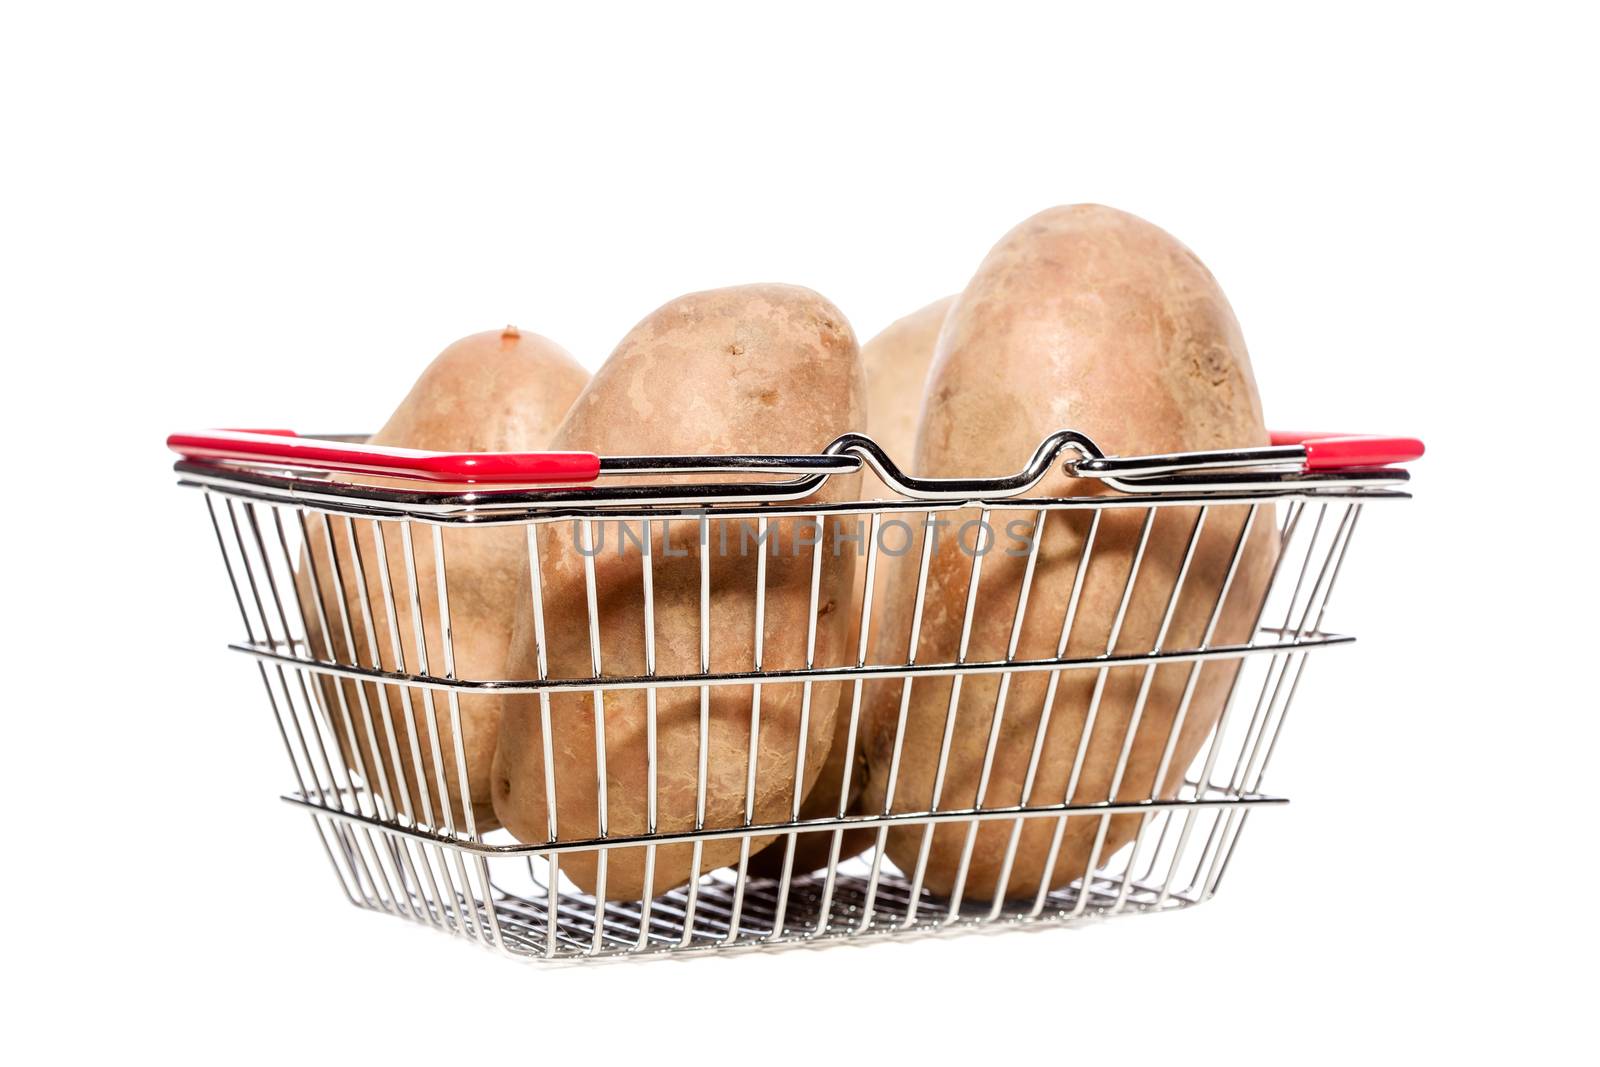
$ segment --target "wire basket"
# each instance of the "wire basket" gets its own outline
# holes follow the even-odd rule
[[[870,438],[849,434],[818,455],[678,457],[427,453],[275,431],[213,431],[171,437],[181,484],[200,490],[244,630],[232,648],[253,661],[295,781],[286,803],[305,812],[349,901],[442,930],[517,957],[557,960],[732,950],[942,932],[1027,928],[1198,904],[1215,893],[1252,811],[1283,802],[1261,787],[1311,652],[1353,640],[1324,630],[1323,618],[1365,505],[1408,497],[1399,463],[1422,454],[1415,440],[1276,433],[1267,448],[1108,458],[1084,435],[1064,430],[1043,441],[1023,471],[1005,478],[921,479],[904,474]]]

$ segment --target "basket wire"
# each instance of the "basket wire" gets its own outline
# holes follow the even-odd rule
[[[512,686],[538,694],[551,822],[549,843],[519,844],[505,830],[479,831],[471,803],[451,804],[443,768],[452,759],[459,784],[468,782],[460,699],[479,685],[511,679],[457,678],[450,629],[445,530],[463,528],[433,514],[392,506],[387,512],[323,486],[313,499],[222,472],[190,483],[199,486],[245,635],[233,648],[252,659],[294,778],[287,802],[306,811],[343,894],[357,907],[395,915],[518,957],[564,960],[755,948],[943,932],[1048,927],[1096,917],[1188,907],[1215,894],[1253,809],[1282,802],[1261,791],[1311,652],[1348,642],[1321,625],[1370,490],[1304,488],[1217,498],[1249,508],[1204,640],[1193,646],[1114,656],[1115,627],[1105,656],[1071,661],[1065,655],[1078,586],[1067,604],[1031,605],[1064,613],[1056,659],[1018,660],[1017,639],[1042,538],[1033,538],[1005,659],[965,662],[983,556],[975,554],[959,657],[947,663],[866,663],[877,551],[867,552],[854,663],[763,671],[759,637],[751,672],[712,676],[706,609],[712,552],[701,552],[700,677],[656,674],[651,522],[685,518],[684,508],[529,509],[502,520],[526,526],[539,675]],[[848,742],[854,747],[864,679],[947,677],[999,674],[1002,692],[1019,671],[1048,671],[1047,709],[1064,671],[1144,667],[1146,681],[1159,663],[1191,662],[1191,684],[1201,665],[1218,659],[1239,664],[1220,714],[1172,797],[1111,802],[1045,804],[944,809],[871,812],[802,821],[798,788],[788,821],[758,825],[747,802],[743,826],[705,827],[705,695],[717,684],[803,684],[837,680],[855,688]],[[699,687],[702,711],[697,820],[693,831],[607,836],[602,786],[599,837],[579,842],[556,837],[550,721],[552,692],[591,692],[596,716],[597,781],[606,782],[605,699],[612,689],[643,689],[654,725],[655,696],[661,686]],[[597,523],[641,524],[647,676],[608,677],[600,661],[594,558],[585,557],[593,678],[548,678],[539,542],[554,522],[575,522],[589,546]],[[703,508],[686,516],[701,525],[732,516],[767,522],[786,517],[863,516],[874,546],[885,518],[961,509],[1033,511],[1041,527],[1057,510],[1088,509],[1093,517],[1077,568],[1087,569],[1101,515],[1114,506],[1144,508],[1144,538],[1161,507],[1180,506],[1194,516],[1189,553],[1217,499],[1154,494],[981,502],[863,501],[821,509],[813,504]],[[1000,884],[1005,885],[1024,823],[1053,820],[1052,861],[1069,820],[1097,819],[1099,832],[1087,874],[1055,888],[1047,877],[1028,895],[964,893],[965,869],[980,822],[1012,824]],[[1253,522],[1273,523],[1278,552],[1246,646],[1213,649],[1211,636]],[[644,849],[647,887],[656,849],[690,843],[697,877],[662,894],[610,900],[604,890],[605,859],[619,849]],[[935,826],[952,823],[968,828],[955,891],[938,896],[925,885],[924,867]],[[419,556],[431,552],[444,657],[431,662],[419,610],[409,635],[398,624],[397,595],[419,606]],[[920,860],[904,871],[884,854],[890,829],[922,826]],[[830,837],[829,862],[816,872],[792,869],[796,837],[803,833]],[[747,869],[758,838],[776,836],[784,854],[780,877],[755,876]],[[358,604],[296,584],[297,566],[326,567],[335,590],[353,579]],[[600,883],[586,893],[561,871],[563,859],[577,852],[600,857]],[[316,655],[312,627],[356,650],[355,630],[368,639],[352,663]],[[701,871],[706,842],[738,839],[738,864]],[[1137,815],[1133,839],[1100,856],[1111,817]],[[856,857],[840,857],[848,830],[876,831],[875,844]],[[814,629],[823,556],[820,543],[813,551],[810,619]],[[375,628],[368,573],[378,576],[386,629]],[[649,827],[655,827],[655,733],[651,730]],[[920,560],[916,621],[921,619],[930,537]],[[1163,781],[1182,716],[1179,710],[1155,782]],[[388,780],[405,767],[434,770],[414,783]],[[384,527],[398,529],[402,560],[392,561]],[[767,561],[762,553],[756,594],[758,635]],[[794,780],[801,778],[806,732],[802,716]],[[1186,557],[1169,598],[1168,619],[1188,569]],[[382,670],[382,642],[402,671]],[[1125,730],[1123,766],[1138,715]],[[1130,591],[1141,565],[1136,554],[1127,580]]]

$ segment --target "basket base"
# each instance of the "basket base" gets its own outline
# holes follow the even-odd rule
[[[1085,886],[1082,879],[1030,901],[955,901],[922,891],[913,896],[913,880],[885,859],[874,877],[871,853],[840,864],[832,880],[823,872],[793,876],[786,890],[779,880],[750,877],[741,882],[734,870],[711,871],[695,883],[652,899],[598,902],[561,878],[552,894],[546,858],[487,857],[405,834],[318,816],[312,818],[347,897],[356,905],[428,925],[514,957],[550,961],[633,958],[819,945],[964,932],[1045,928],[1113,915],[1178,909],[1200,903],[1213,894],[1247,813],[1203,813],[1204,823],[1183,827],[1183,815],[1153,818],[1137,874],[1128,874],[1131,847],[1111,858]],[[1168,849],[1185,841],[1196,856],[1179,878]]]

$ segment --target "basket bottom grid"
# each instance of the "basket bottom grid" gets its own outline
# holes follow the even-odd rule
[[[1048,927],[1115,915],[1180,909],[1202,902],[1214,892],[1248,813],[1199,810],[1152,817],[1137,873],[1127,871],[1132,845],[1109,858],[1087,882],[1080,878],[1035,899],[959,902],[921,890],[913,899],[911,878],[885,859],[874,882],[870,854],[840,863],[830,886],[825,872],[795,874],[786,891],[779,881],[748,876],[741,887],[735,870],[707,872],[696,885],[672,890],[651,900],[598,901],[564,881],[550,893],[544,858],[476,855],[440,842],[314,815],[312,819],[347,897],[357,906],[410,919],[517,957],[544,960],[572,960],[731,951],[973,931]]]
[[[587,895],[562,893],[558,897],[558,955],[627,955],[785,945],[951,931],[967,927],[1061,922],[1104,914],[1117,902],[1119,880],[1095,878],[1088,906],[1077,916],[1078,883],[1049,894],[1040,915],[1032,916],[1030,904],[1009,903],[993,918],[988,905],[963,905],[953,920],[947,917],[948,900],[921,893],[917,917],[907,924],[910,883],[896,871],[880,874],[872,920],[862,925],[870,879],[863,873],[841,870],[835,880],[826,923],[819,923],[826,879],[820,874],[806,874],[792,880],[782,934],[775,934],[780,885],[770,880],[753,880],[747,887],[737,934],[730,937],[733,889],[731,882],[701,885],[691,935],[683,938],[687,891],[678,889],[653,901],[647,936],[640,939],[642,908],[637,902],[606,904],[600,950],[594,951],[595,900]],[[511,951],[541,957],[547,953],[548,899],[529,900],[496,887],[496,905],[502,937]],[[1131,911],[1151,910],[1160,886],[1136,886],[1124,908]],[[1191,900],[1170,895],[1162,907],[1184,907]]]

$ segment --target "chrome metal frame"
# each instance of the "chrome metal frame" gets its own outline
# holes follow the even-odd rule
[[[1407,498],[1404,471],[1389,469],[1302,473],[1296,447],[1138,457],[1106,457],[1085,435],[1063,430],[1044,440],[1021,472],[1002,478],[920,479],[907,475],[868,437],[848,434],[817,456],[602,457],[602,483],[590,487],[477,490],[398,489],[342,484],[314,472],[223,462],[179,462],[180,483],[201,491],[245,634],[229,647],[253,661],[295,779],[286,803],[308,815],[344,895],[357,906],[408,918],[518,957],[563,960],[747,949],[921,933],[1044,927],[1096,916],[1187,907],[1215,894],[1251,812],[1284,802],[1261,788],[1311,652],[1352,641],[1321,626],[1361,512],[1369,502]],[[673,687],[720,687],[843,680],[855,686],[849,736],[853,753],[864,681],[877,678],[952,677],[951,716],[964,677],[999,674],[1001,707],[1013,676],[1048,671],[1050,681],[1026,782],[1037,773],[1048,710],[1064,671],[1096,671],[1087,738],[1105,677],[1114,667],[1145,667],[1145,687],[1158,664],[1239,661],[1228,702],[1174,797],[1115,802],[1055,804],[945,809],[935,800],[926,810],[847,813],[824,819],[786,819],[738,826],[704,827],[705,725],[700,733],[699,830],[606,835],[571,841],[556,834],[554,804],[548,842],[519,844],[504,831],[478,832],[468,803],[457,826],[442,777],[433,782],[389,782],[381,759],[370,775],[356,743],[346,760],[337,737],[364,737],[377,754],[381,724],[396,769],[402,742],[416,759],[427,745],[437,774],[450,737],[461,783],[467,782],[459,698],[484,693],[538,694],[549,740],[550,693],[588,691],[600,710],[607,692],[642,689],[650,698]],[[867,663],[876,552],[868,555],[860,608],[860,644],[851,665],[764,669],[759,646],[750,670],[712,672],[706,611],[711,553],[701,553],[700,671],[657,674],[650,522],[715,520],[864,516],[876,538],[885,517],[964,510],[1035,512],[1042,525],[1054,511],[1089,511],[1093,517],[1068,602],[1050,606],[1064,615],[1055,657],[1016,658],[1040,537],[1034,536],[1005,658],[969,661],[966,656],[983,556],[975,555],[958,658],[931,663],[915,660],[929,563],[925,540],[907,662]],[[588,568],[592,678],[547,677],[540,554],[531,552],[538,666],[536,678],[458,677],[451,645],[444,529],[522,525],[535,549],[542,526],[618,521],[642,523],[647,673],[620,677],[600,670],[594,566]],[[1100,518],[1108,509],[1145,509],[1144,532],[1122,596],[1125,611],[1157,510],[1186,507],[1197,515],[1154,649],[1136,654],[1115,651],[1117,620],[1104,654],[1068,656],[1067,644]],[[1054,819],[1056,849],[1069,817],[1101,819],[1090,875],[1053,890],[1046,880],[1029,899],[964,900],[965,867],[979,823],[1010,820],[1013,827],[1001,880],[1004,885],[1024,822]],[[697,863],[705,841],[741,840],[739,865],[705,872],[682,888],[641,901],[581,893],[560,871],[562,856],[692,842]],[[1194,647],[1164,648],[1165,634],[1206,515],[1222,504],[1250,506],[1204,639]],[[1264,504],[1281,504],[1277,562],[1248,644],[1210,644],[1250,527]],[[411,634],[400,633],[384,526],[399,527],[409,603],[418,604],[418,537],[433,555],[445,662],[430,666],[420,618]],[[352,609],[341,597],[303,596],[294,578],[298,560],[329,568],[338,589],[342,567],[354,568],[367,647],[353,663],[318,659],[311,648],[311,622],[353,648]],[[952,896],[938,897],[923,888],[923,864],[935,824],[968,826],[961,878]],[[828,504],[808,501],[830,477],[870,468],[896,497]],[[923,857],[912,871],[898,870],[883,854],[889,829],[924,826]],[[834,832],[828,865],[815,873],[791,870],[797,832]],[[781,878],[757,878],[746,871],[753,838],[774,835],[786,842]],[[1057,468],[1110,490],[1071,497],[1027,496]],[[1140,815],[1136,839],[1107,857],[1098,853],[1112,814]],[[840,841],[847,830],[877,830],[877,847],[841,863]],[[365,569],[378,573],[389,632],[375,634]],[[354,687],[360,701],[327,700],[317,677],[381,683]],[[663,480],[699,473],[748,474],[747,481],[681,485]],[[1188,695],[1169,731],[1158,781],[1164,779]],[[371,524],[375,559],[363,559],[357,524]],[[1138,717],[1128,723],[1115,777],[1122,776]],[[754,597],[758,635],[765,588],[764,556]],[[822,565],[818,549],[812,569],[812,628]],[[405,670],[382,670],[381,640]],[[602,784],[605,741],[601,731],[595,754]],[[901,759],[898,739],[888,775],[892,784]],[[992,733],[983,768],[986,782],[996,740]],[[656,781],[652,732],[648,780]],[[1253,706],[1234,697],[1256,691]]]

